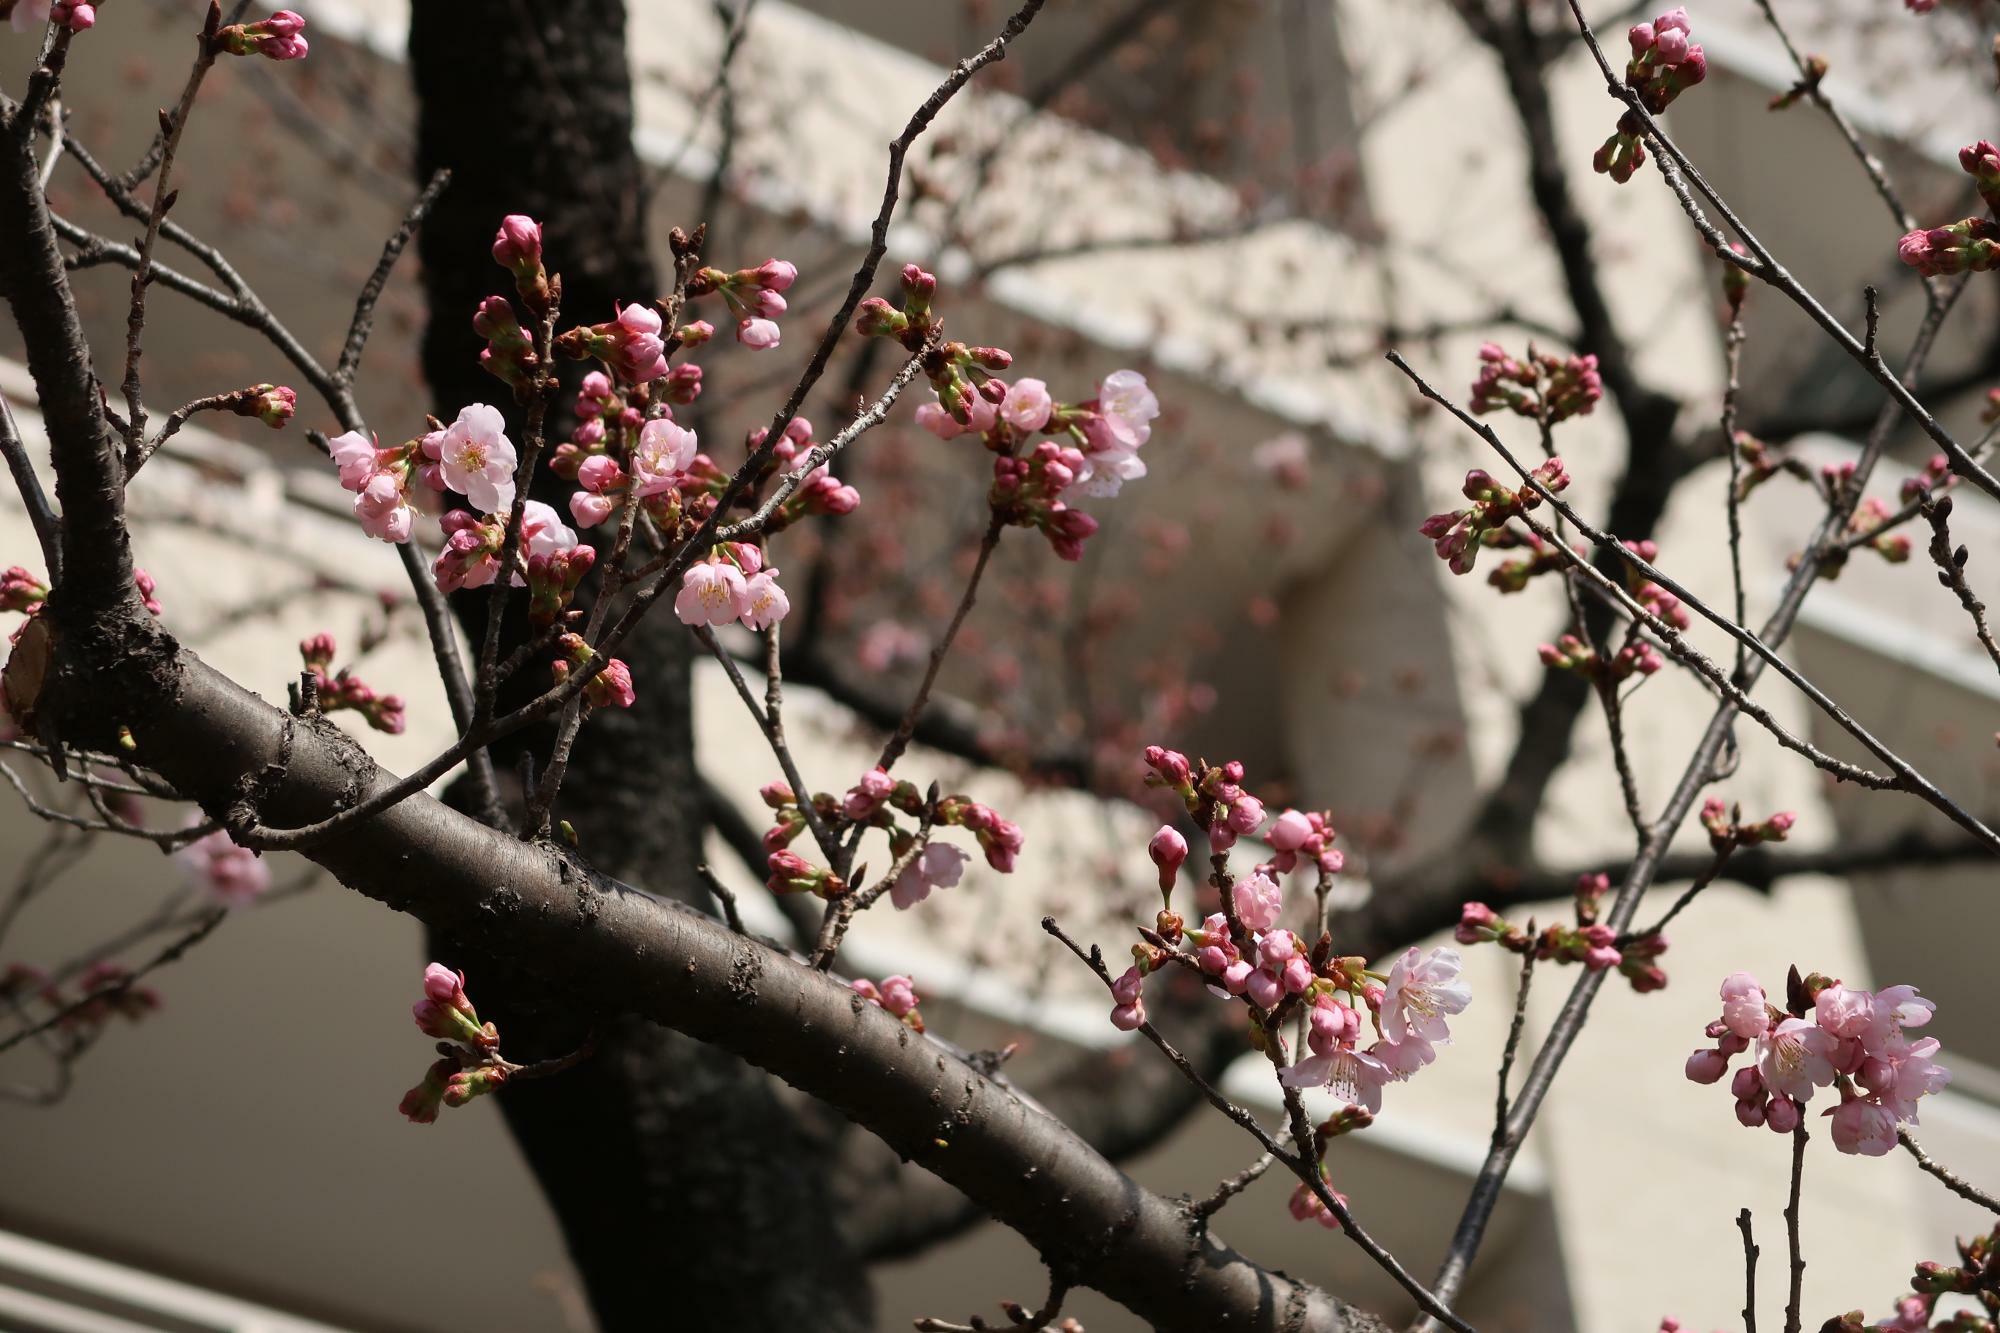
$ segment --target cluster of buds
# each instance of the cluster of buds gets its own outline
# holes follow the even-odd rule
[[[1648,113],[1661,115],[1682,92],[1704,81],[1707,61],[1700,45],[1692,42],[1686,8],[1676,8],[1647,23],[1638,23],[1627,31],[1632,53],[1624,78]],[[1644,163],[1643,124],[1634,110],[1623,113],[1613,135],[1599,148],[1593,159],[1593,169],[1622,184]]]
[[[593,708],[630,708],[636,700],[636,692],[627,663],[613,657],[585,682],[583,691],[586,704]],[[566,682],[572,672],[588,665],[597,655],[582,636],[574,633],[565,633],[557,639],[557,656],[551,661],[551,672],[557,685]]]
[[[713,268],[701,268],[688,284],[687,293],[690,298],[720,293],[736,321],[737,341],[755,351],[778,347],[782,333],[774,319],[788,308],[783,294],[797,278],[797,268],[789,262],[772,258],[756,268],[741,269],[732,273]]]
[[[1556,923],[1536,933],[1532,921],[1525,928],[1506,921],[1481,901],[1464,903],[1454,939],[1463,944],[1495,943],[1520,956],[1533,953],[1537,960],[1580,965],[1591,971],[1617,970],[1639,994],[1665,989],[1669,979],[1657,961],[1670,947],[1666,936],[1658,932],[1623,939],[1597,919],[1597,903],[1609,886],[1608,877],[1598,873],[1580,876],[1576,889],[1576,923]]]
[[[1741,465],[1735,490],[1739,503],[1758,487],[1781,471],[1789,472],[1807,481],[1811,481],[1811,474],[1802,463],[1783,454],[1747,432],[1737,431],[1734,441],[1736,454]]]
[[[593,325],[578,326],[567,330],[555,338],[555,348],[573,359],[596,358],[617,382],[629,385],[645,384],[667,374],[666,345],[660,334],[663,322],[661,315],[650,307],[634,303],[619,307],[613,320]]]
[[[1905,479],[1901,484],[1900,495],[1905,504],[1915,503],[1925,496],[1934,496],[1957,485],[1958,479],[1952,472],[1949,458],[1943,454],[1936,454],[1929,459],[1921,472]],[[1989,423],[2000,419],[2000,410],[1990,404],[1981,417]],[[1989,391],[1990,395],[2000,391]]]
[[[345,667],[336,672],[331,669],[337,650],[333,636],[322,632],[301,641],[299,648],[304,665],[312,680],[321,713],[346,709],[358,712],[371,728],[390,734],[403,734],[406,722],[404,701],[395,694],[380,695]]]
[[[1987,271],[2000,266],[2000,226],[1993,220],[2000,217],[2000,147],[1983,139],[1960,150],[1960,167],[1971,177],[1991,217],[1972,216],[1938,227],[1912,231],[1899,238],[1898,255],[1901,261],[1926,277],[1969,272]]]
[[[1869,1333],[1873,1330],[1890,1330],[1894,1333],[1993,1333],[2000,1324],[2000,1226],[1991,1232],[1954,1242],[1959,1262],[1950,1265],[1931,1261],[1918,1262],[1909,1283],[1913,1293],[1895,1301],[1895,1316],[1869,1324],[1859,1309],[1826,1322],[1820,1333]],[[1961,1308],[1949,1316],[1936,1316],[1939,1297],[1962,1297]]]
[[[1721,1081],[1733,1056],[1753,1050],[1752,1062],[1739,1069],[1729,1085],[1740,1124],[1788,1133],[1802,1124],[1805,1105],[1820,1087],[1837,1088],[1841,1103],[1830,1111],[1834,1144],[1842,1153],[1881,1156],[1895,1148],[1901,1123],[1916,1123],[1919,1098],[1940,1091],[1950,1080],[1950,1072],[1935,1061],[1940,1044],[1934,1037],[1911,1041],[1905,1031],[1929,1023],[1936,1007],[1907,985],[1874,992],[1855,989],[1817,973],[1802,978],[1795,967],[1788,974],[1784,1009],[1773,1006],[1756,978],[1740,972],[1727,977],[1719,989],[1724,1011],[1704,1032],[1716,1045],[1695,1050],[1687,1059],[1684,1073],[1692,1081],[1708,1085]]]
[[[1657,619],[1681,631],[1691,628],[1691,618],[1678,597],[1642,574],[1630,564],[1625,567],[1628,588],[1635,600]],[[1624,548],[1650,565],[1657,565],[1659,554],[1657,543],[1649,540],[1623,542]]]
[[[1436,553],[1455,574],[1465,574],[1474,567],[1480,545],[1500,545],[1507,521],[1535,509],[1542,501],[1541,493],[1529,486],[1517,491],[1504,486],[1481,468],[1468,471],[1461,492],[1472,503],[1470,507],[1431,515],[1418,530],[1434,543]],[[1535,481],[1552,493],[1563,491],[1571,481],[1559,458],[1552,458],[1537,466],[1531,474]]]
[[[303,59],[308,53],[308,43],[304,35],[305,19],[295,11],[281,10],[258,22],[228,25],[217,30],[211,39],[213,51],[239,56],[261,55],[276,61]],[[73,9],[88,9],[88,5],[69,5]]]
[[[634,433],[628,411],[620,413],[617,423],[624,463],[608,447],[592,452],[577,451],[574,477],[581,488],[570,496],[569,506],[573,519],[582,527],[600,526],[619,510],[619,500],[628,494],[643,502],[649,515],[667,531],[673,531],[681,515],[683,486],[706,484],[691,477],[700,456],[696,433],[679,425],[668,415],[640,421]],[[590,443],[594,445],[607,443],[602,425]]]
[[[107,1023],[118,1016],[135,1023],[162,1006],[158,993],[149,987],[133,984],[133,973],[124,966],[106,959],[91,963],[76,977],[74,996],[64,993],[62,986],[39,967],[17,962],[0,969],[0,1000],[24,1014],[30,1004],[39,1004],[58,1017],[56,1028],[80,1046]]]
[[[768,534],[780,531],[807,516],[844,516],[858,509],[861,498],[857,489],[834,476],[826,463],[818,463],[805,472],[789,496],[772,512],[763,529]],[[811,461],[811,453],[818,447],[810,420],[795,416],[765,455],[765,462],[755,481],[756,487],[779,472],[795,472]],[[763,451],[770,434],[767,427],[760,427],[750,432],[745,444],[752,457]]]
[[[777,580],[778,569],[764,565],[762,549],[748,543],[722,543],[704,560],[693,564],[683,573],[682,586],[674,602],[676,616],[690,626],[720,626],[739,622],[756,632],[782,621],[790,609],[789,598]]]
[[[1988,218],[1969,217],[1947,225],[1905,233],[1898,243],[1898,258],[1921,275],[1929,277],[1988,271],[2000,266],[2000,225]]]
[[[1147,853],[1157,868],[1164,902],[1151,929],[1141,928],[1129,968],[1110,982],[1112,1026],[1128,1032],[1146,1023],[1144,988],[1147,977],[1172,966],[1194,973],[1216,997],[1246,1006],[1251,1045],[1278,1058],[1281,1082],[1289,1088],[1328,1088],[1345,1106],[1319,1130],[1321,1155],[1331,1136],[1366,1127],[1380,1110],[1384,1086],[1410,1078],[1435,1058],[1435,1047],[1450,1040],[1449,1018],[1465,1010],[1471,998],[1456,951],[1409,948],[1384,972],[1371,971],[1365,957],[1337,955],[1330,934],[1311,941],[1280,925],[1285,906],[1284,873],[1312,868],[1321,890],[1344,863],[1326,814],[1284,809],[1265,830],[1266,805],[1244,787],[1244,768],[1239,762],[1210,765],[1161,746],[1146,749],[1147,785],[1170,791],[1209,840],[1222,907],[1190,927],[1169,902],[1189,849],[1182,834],[1164,825],[1148,840]],[[1227,865],[1232,847],[1260,832],[1274,858],[1235,876]],[[1287,1060],[1284,1030],[1296,1019],[1304,1028],[1307,1051]],[[1303,1220],[1321,1215],[1311,1191],[1295,1197],[1294,1214]]]
[[[1562,571],[1570,562],[1556,545],[1531,532],[1526,534],[1516,545],[1527,551],[1527,555],[1504,562],[1489,573],[1488,584],[1504,594],[1521,592],[1539,575]],[[1574,548],[1580,555],[1582,548]],[[1513,536],[1510,529],[1506,536]]]
[[[297,394],[292,388],[268,383],[261,383],[237,391],[227,396],[225,408],[237,416],[256,419],[272,429],[282,428],[295,413]]]
[[[428,965],[423,976],[423,997],[413,1005],[412,1016],[419,1031],[438,1040],[440,1059],[430,1066],[421,1082],[404,1094],[398,1110],[414,1124],[434,1123],[441,1106],[461,1107],[477,1097],[497,1090],[521,1068],[500,1057],[500,1036],[492,1022],[482,1022],[464,989],[464,975],[435,962]]]
[[[858,979],[849,984],[851,989],[861,1000],[885,1010],[912,1029],[920,1033],[925,1030],[924,1021],[917,1009],[918,999],[911,979],[903,975],[892,975],[883,979],[879,984],[866,979]]]
[[[447,592],[489,585],[499,578],[507,528],[507,518],[476,515],[463,510],[453,510],[439,521],[447,540],[432,569],[438,587]],[[525,501],[515,569],[509,572],[512,586],[525,584],[524,572],[538,556],[545,561],[578,549],[577,533],[562,523],[555,510],[540,501]]]
[[[61,1019],[59,1027],[69,1033],[86,1033],[102,1027],[113,1019],[121,1017],[130,1022],[137,1022],[162,1007],[157,991],[134,983],[134,975],[128,967],[109,960],[97,960],[79,973],[75,985],[79,1000]]]
[[[1219,854],[1234,846],[1238,838],[1253,835],[1260,829],[1267,814],[1262,801],[1242,787],[1246,769],[1239,760],[1212,767],[1204,762],[1191,763],[1182,753],[1155,745],[1147,747],[1144,754],[1148,771],[1144,784],[1165,788],[1178,796],[1195,824],[1206,832],[1212,850]]]
[[[1630,635],[1608,662],[1594,647],[1572,634],[1564,634],[1553,644],[1538,645],[1538,655],[1543,665],[1551,669],[1571,671],[1588,679],[1621,682],[1634,676],[1649,676],[1658,672],[1665,664],[1651,642],[1635,634]]]
[[[24,567],[12,566],[0,573],[0,612],[20,614],[33,614],[47,598],[50,589]]]
[[[1726,805],[1720,798],[1710,798],[1704,802],[1699,818],[1709,837],[1711,847],[1718,853],[1743,847],[1753,847],[1769,842],[1784,842],[1798,817],[1791,812],[1781,811],[1760,822],[1747,824],[1741,822],[1741,805]]]
[[[1487,342],[1479,348],[1480,372],[1471,389],[1470,411],[1481,416],[1504,408],[1549,427],[1573,416],[1588,415],[1604,393],[1596,355],[1561,357],[1537,352],[1531,344],[1524,359],[1515,359],[1497,344]]]
[[[538,629],[547,627],[566,617],[576,617],[582,614],[569,609],[577,591],[595,563],[595,549],[589,546],[579,545],[572,548],[529,553],[526,560],[529,597],[529,623]]]
[[[1071,508],[1058,496],[1073,483],[1085,464],[1080,451],[1045,438],[1025,458],[1004,455],[996,459],[989,502],[994,513],[1010,525],[1034,528],[1042,532],[1059,558],[1072,561],[1080,560],[1084,543],[1100,526],[1090,514]]]

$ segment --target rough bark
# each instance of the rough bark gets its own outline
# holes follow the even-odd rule
[[[509,1088],[500,1100],[509,1125],[548,1196],[606,1333],[669,1327],[866,1329],[871,1313],[865,1272],[843,1245],[823,1171],[814,1169],[817,1146],[767,1076],[730,1054],[632,1016],[592,1017],[465,939],[434,933],[436,949],[475,976],[481,1004],[526,1057],[557,1055],[595,1036],[596,1055],[563,1077]],[[469,28],[451,6],[414,6],[410,51],[419,104],[419,178],[448,166],[454,175],[420,236],[431,319],[424,341],[424,369],[444,418],[465,402],[505,400],[505,389],[478,369],[469,312],[507,283],[486,253],[501,216],[522,212],[542,221],[548,265],[563,276],[566,323],[609,320],[614,304],[659,294],[641,219],[621,2],[582,0],[568,5],[506,3]],[[694,767],[688,636],[664,615],[644,624],[627,653],[640,703],[593,717],[580,736],[560,808],[598,868],[663,896],[692,901],[704,819]],[[488,600],[481,591],[459,608],[476,634]],[[539,665],[516,678],[530,692],[546,684]],[[504,771],[520,751],[518,744],[497,755]],[[539,495],[561,508],[563,494]]]

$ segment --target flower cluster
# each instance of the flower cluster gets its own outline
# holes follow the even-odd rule
[[[1740,805],[1727,805],[1719,798],[1709,798],[1704,802],[1699,818],[1704,829],[1708,832],[1711,847],[1719,853],[1741,847],[1754,847],[1764,843],[1785,841],[1797,818],[1792,812],[1781,811],[1760,822],[1748,824],[1742,822]]]
[[[1382,1088],[1427,1066],[1449,1036],[1448,1017],[1463,1011],[1470,1000],[1456,951],[1408,949],[1385,973],[1370,971],[1364,958],[1335,956],[1330,935],[1311,942],[1279,924],[1284,908],[1283,873],[1311,867],[1322,889],[1344,863],[1325,815],[1287,809],[1269,823],[1264,803],[1245,788],[1241,763],[1195,764],[1176,751],[1153,745],[1145,751],[1148,784],[1172,792],[1209,842],[1222,908],[1191,928],[1167,905],[1132,950],[1134,964],[1111,982],[1113,1026],[1129,1031],[1145,1023],[1144,980],[1169,966],[1194,972],[1220,998],[1241,1001],[1251,1008],[1253,1043],[1272,1054],[1286,1086],[1330,1088],[1358,1112],[1322,1127],[1322,1136],[1362,1127],[1380,1109]],[[1163,898],[1168,900],[1189,850],[1181,833],[1165,825],[1149,839],[1148,854],[1158,868]],[[1229,850],[1259,831],[1274,857],[1238,877],[1227,868]],[[1291,1064],[1282,1060],[1284,1024],[1302,1022],[1309,1053]],[[1293,1209],[1301,1218],[1317,1215],[1318,1198],[1308,1191]]]
[[[925,1026],[921,1014],[917,1012],[918,1000],[911,978],[903,975],[893,975],[883,979],[879,984],[865,979],[858,979],[850,983],[852,991],[863,1001],[883,1009],[917,1032],[924,1032]]]
[[[1467,573],[1474,567],[1480,545],[1498,546],[1512,542],[1505,530],[1507,522],[1538,507],[1543,497],[1534,488],[1509,489],[1480,468],[1467,472],[1461,492],[1472,503],[1470,507],[1431,515],[1418,530],[1434,543],[1436,551],[1455,575]],[[1570,479],[1559,458],[1552,458],[1534,468],[1533,479],[1553,494],[1566,489]]]
[[[398,695],[380,695],[352,674],[352,668],[342,668],[337,673],[330,671],[338,649],[331,634],[319,633],[301,641],[299,648],[306,670],[312,677],[320,711],[327,712],[348,709],[358,712],[372,728],[390,734],[402,734],[406,724],[404,701]]]
[[[175,854],[193,880],[223,906],[233,908],[247,907],[270,888],[269,867],[255,851],[236,845],[225,831],[216,829],[182,847]]]
[[[2000,148],[1983,139],[1960,150],[1960,166],[1971,177],[1992,217],[1971,216],[1939,227],[1910,231],[1900,238],[1897,257],[1925,277],[1991,270],[2000,266],[2000,226],[1993,218],[2000,218]]]
[[[11,10],[11,23],[14,31],[20,32],[52,22],[74,33],[79,33],[93,27],[97,16],[95,6],[82,0],[19,0],[5,7]]]
[[[1634,90],[1645,109],[1655,116],[1662,114],[1681,93],[1704,81],[1707,63],[1701,46],[1690,40],[1690,23],[1685,8],[1676,8],[1647,23],[1640,23],[1627,30],[1632,53],[1625,75],[1626,86]],[[1593,159],[1594,171],[1610,175],[1615,182],[1625,183],[1644,162],[1643,124],[1635,112],[1628,109],[1621,117],[1614,133],[1597,151]]]
[[[623,660],[612,657],[603,669],[590,677],[584,684],[584,700],[591,708],[630,708],[636,701],[636,692],[629,668]],[[557,638],[558,654],[551,664],[551,672],[557,685],[565,682],[573,670],[582,669],[598,655],[579,634],[565,633]]]
[[[927,899],[932,891],[957,886],[970,857],[960,848],[933,839],[937,828],[956,827],[972,833],[989,866],[1002,873],[1012,873],[1025,841],[1021,827],[984,804],[958,793],[933,799],[909,781],[896,779],[878,766],[868,771],[841,797],[816,792],[808,802],[812,814],[828,824],[882,830],[888,838],[895,871],[888,887],[893,905],[903,911]],[[788,849],[811,823],[798,795],[784,783],[774,782],[761,789],[762,800],[774,813],[774,824],[762,836],[767,855],[768,887],[776,893],[807,892],[829,899],[845,895],[849,887],[839,874],[812,864]],[[914,830],[897,819],[899,814],[917,821]]]
[[[1542,663],[1551,669],[1572,671],[1588,679],[1621,682],[1633,676],[1650,676],[1662,669],[1664,662],[1650,642],[1634,633],[1630,635],[1608,661],[1594,647],[1572,634],[1562,634],[1555,643],[1538,645],[1538,654]]]
[[[676,616],[690,626],[717,626],[740,622],[746,627],[757,632],[783,620],[790,610],[789,598],[777,580],[778,569],[764,565],[762,549],[748,543],[722,543],[704,560],[691,565],[684,573],[674,604]]]
[[[1881,1156],[1895,1148],[1900,1124],[1917,1122],[1919,1099],[1945,1087],[1951,1076],[1935,1059],[1940,1044],[1933,1037],[1911,1041],[1905,1032],[1928,1023],[1936,1007],[1907,985],[1874,992],[1856,989],[1817,974],[1801,979],[1795,967],[1788,978],[1785,1009],[1775,1008],[1754,976],[1735,972],[1721,984],[1722,1014],[1705,1032],[1716,1044],[1691,1053],[1684,1069],[1689,1080],[1710,1085],[1723,1079],[1734,1056],[1751,1050],[1752,1060],[1737,1071],[1730,1085],[1740,1123],[1788,1133],[1801,1124],[1805,1105],[1819,1087],[1837,1087],[1841,1103],[1830,1110],[1834,1143],[1842,1153]]]
[[[1600,873],[1580,875],[1575,892],[1575,923],[1554,923],[1534,935],[1501,917],[1482,901],[1464,903],[1454,939],[1463,944],[1496,943],[1508,951],[1524,955],[1532,952],[1539,961],[1580,964],[1590,971],[1617,970],[1638,994],[1665,989],[1669,978],[1657,962],[1670,946],[1665,934],[1655,931],[1624,939],[1598,918],[1598,902],[1609,889],[1608,877]]]
[[[439,521],[447,539],[432,569],[439,588],[447,592],[490,585],[499,579],[507,529],[507,517],[452,510]],[[567,554],[578,549],[577,533],[562,523],[556,511],[540,501],[525,501],[515,568],[509,573],[510,586],[526,586],[526,571],[540,557],[544,572],[552,574],[557,556],[563,556],[565,583],[569,572]]]
[[[0,572],[0,613],[33,614],[48,597],[49,588],[28,570],[19,566],[12,566]]]
[[[246,24],[235,24],[219,28],[212,40],[216,52],[240,56],[261,55],[276,61],[303,59],[308,53],[308,43],[304,35],[305,19],[295,11],[279,10],[264,20]],[[87,5],[71,5],[70,8],[89,10]]]
[[[1589,414],[1604,393],[1596,355],[1561,357],[1537,352],[1531,344],[1524,359],[1514,359],[1499,345],[1489,342],[1479,347],[1480,372],[1471,389],[1470,411],[1481,416],[1504,408],[1549,427],[1571,417]]]
[[[1001,523],[1041,530],[1059,557],[1074,561],[1099,524],[1089,515],[1069,506],[1066,493],[1095,498],[1115,497],[1126,483],[1148,473],[1140,452],[1149,439],[1161,405],[1141,372],[1117,370],[1099,382],[1096,397],[1072,404],[1055,400],[1044,380],[1025,376],[1010,383],[997,377],[1012,366],[1012,356],[1002,349],[942,341],[942,326],[932,310],[938,280],[913,264],[903,271],[901,308],[878,297],[862,304],[855,327],[863,336],[893,338],[924,358],[922,366],[937,396],[917,408],[916,423],[942,440],[973,436],[996,456],[989,504]]]
[[[482,1023],[464,988],[464,975],[433,961],[423,975],[423,997],[412,1006],[412,1017],[420,1032],[439,1040],[441,1058],[430,1066],[421,1082],[404,1094],[398,1110],[414,1124],[434,1123],[441,1106],[459,1107],[484,1094],[497,1090],[520,1068],[499,1057],[500,1036],[492,1022]]]
[[[767,350],[779,346],[781,332],[774,318],[788,308],[782,293],[789,289],[798,275],[794,264],[774,258],[757,267],[728,272],[713,268],[700,269],[688,286],[689,298],[720,293],[736,321],[736,339],[751,350]]]
[[[65,994],[60,984],[37,966],[12,962],[0,971],[0,1000],[25,1015],[31,1002],[41,1006],[57,1019],[57,1030],[76,1042],[90,1041],[108,1021],[118,1016],[135,1023],[161,1008],[161,999],[153,988],[135,984],[131,970],[107,959],[91,963],[74,979],[74,995]]]

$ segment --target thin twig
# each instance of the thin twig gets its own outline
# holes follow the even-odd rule
[[[35,1026],[0,1039],[0,1054],[22,1043],[57,1027],[81,1011],[102,1001],[114,1000],[129,992],[136,983],[156,970],[177,960],[216,929],[229,912],[227,908],[216,908],[207,913],[189,933],[171,943],[146,963],[110,984],[95,990],[59,1010]]]
[[[1801,1333],[1801,1295],[1805,1262],[1802,1255],[1799,1208],[1805,1145],[1810,1137],[1802,1121],[1792,1132],[1793,1147],[1789,1199],[1784,1215],[1786,1221],[1790,1264],[1790,1291],[1786,1314],[1785,1333]]]
[[[1508,1112],[1508,1092],[1510,1077],[1524,1030],[1531,984],[1536,960],[1536,950],[1531,947],[1523,951],[1514,1011],[1500,1062],[1496,1098],[1496,1113],[1492,1141],[1497,1143],[1505,1131]],[[1532,920],[1526,930],[1531,937],[1535,934]]]
[[[24,443],[7,404],[0,399],[0,454],[4,456],[18,492],[28,513],[42,551],[50,587],[59,586],[61,574],[61,538],[60,523],[36,474]]]
[[[1955,1194],[1995,1214],[2000,1214],[2000,1199],[1972,1185],[1928,1156],[1905,1125],[1898,1129],[1898,1140],[1913,1157],[1921,1169],[1937,1179]]]
[[[1754,1241],[1751,1211],[1746,1207],[1738,1211],[1737,1224],[1742,1236],[1745,1270],[1745,1302],[1741,1312],[1744,1323],[1744,1333],[1756,1333],[1756,1273],[1760,1250]]]

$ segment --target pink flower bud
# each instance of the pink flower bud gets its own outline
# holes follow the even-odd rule
[[[768,318],[751,317],[740,320],[737,326],[736,335],[739,343],[754,350],[767,350],[775,348],[779,345],[781,337],[779,326]]]
[[[1718,1050],[1711,1048],[1695,1050],[1688,1058],[1685,1067],[1685,1075],[1690,1081],[1700,1084],[1712,1084],[1720,1080],[1728,1068],[1728,1059]]]
[[[542,267],[542,231],[539,223],[530,217],[516,214],[503,218],[492,247],[492,256],[497,263],[518,275],[531,274]]]
[[[1182,835],[1171,827],[1163,825],[1153,836],[1148,845],[1149,856],[1158,868],[1160,887],[1163,893],[1171,891],[1176,875],[1188,856],[1188,847]]]

